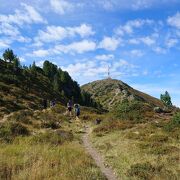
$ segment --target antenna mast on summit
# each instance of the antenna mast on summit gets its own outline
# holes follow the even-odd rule
[[[110,74],[110,66],[108,64],[108,79],[111,79]]]

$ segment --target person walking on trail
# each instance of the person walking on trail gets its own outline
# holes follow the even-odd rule
[[[47,109],[47,99],[43,99],[43,108],[46,109]]]
[[[78,104],[76,104],[74,105],[75,111],[76,120],[79,120],[80,112],[80,105]]]
[[[72,115],[72,111],[73,105],[71,100],[69,100],[67,104],[67,114],[68,112],[71,117]]]
[[[50,106],[51,108],[55,106],[56,104],[55,100],[51,100],[53,101],[50,101]]]

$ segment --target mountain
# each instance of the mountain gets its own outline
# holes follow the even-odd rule
[[[150,104],[150,105],[154,107],[156,106],[163,107],[163,103],[158,99],[151,96],[140,91],[134,89],[125,83],[119,80],[113,79],[105,79],[103,80],[99,80],[86,84],[81,87],[82,90],[91,94],[93,99],[95,99],[95,101],[101,104],[105,109],[110,110],[115,106],[120,103],[121,103],[126,100],[131,101],[135,100]]]

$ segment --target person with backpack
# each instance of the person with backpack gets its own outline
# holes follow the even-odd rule
[[[74,106],[75,112],[76,120],[79,120],[80,112],[80,108],[79,104],[75,104]]]
[[[71,100],[69,100],[67,104],[67,114],[68,112],[71,117],[72,115],[72,113],[73,105]]]

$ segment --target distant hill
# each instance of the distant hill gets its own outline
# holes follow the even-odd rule
[[[103,108],[110,110],[116,105],[121,103],[125,100],[131,101],[136,100],[146,103],[150,104],[152,106],[156,106],[163,107],[163,103],[160,100],[149,95],[134,89],[125,83],[119,80],[111,79],[103,79],[105,80],[100,80],[89,83],[82,86],[81,89],[91,94],[93,98],[103,106]]]

